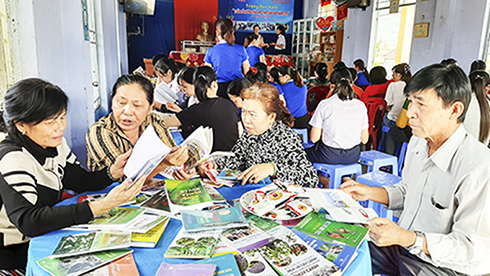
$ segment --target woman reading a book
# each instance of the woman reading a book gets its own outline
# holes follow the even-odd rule
[[[63,137],[66,126],[66,117],[68,98],[60,88],[48,82],[35,78],[21,80],[13,85],[6,93],[1,109],[3,119],[0,125],[1,130],[9,134],[0,144],[0,233],[0,269],[25,269],[29,238],[76,224],[85,223],[119,205],[129,201],[140,192],[145,177],[140,178],[132,186],[129,180],[116,187],[102,200],[90,203],[86,202],[64,206],[54,206],[61,198],[64,188],[79,192],[100,190],[112,183],[114,178],[123,177],[123,170],[130,153],[119,156],[106,170],[89,173],[82,168]]]
[[[242,180],[242,184],[249,183],[256,183],[268,177],[307,187],[315,187],[318,183],[318,177],[302,146],[299,136],[289,127],[294,124],[292,115],[280,102],[278,90],[270,84],[256,83],[249,89],[245,89],[241,95],[243,99],[242,112],[242,121],[247,131],[241,135],[232,149],[234,156],[221,158],[215,162],[208,162],[199,166],[200,174],[204,176],[206,170],[214,168],[244,171],[238,178]]]
[[[112,101],[112,112],[101,119],[89,128],[86,138],[87,160],[87,166],[90,171],[97,171],[104,170],[113,165],[117,157],[126,153],[132,149],[147,126],[151,124],[159,137],[168,147],[174,148],[148,178],[150,179],[158,173],[165,170],[168,166],[181,166],[188,158],[186,147],[177,147],[167,127],[160,116],[151,112],[154,101],[154,92],[152,84],[146,78],[136,75],[122,75],[116,82],[113,87],[111,95]],[[188,179],[194,172],[185,173],[182,169],[173,174],[175,178],[182,179]],[[113,179],[122,182],[122,178]]]

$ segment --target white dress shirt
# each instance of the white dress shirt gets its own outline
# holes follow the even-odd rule
[[[437,266],[449,268],[465,274],[483,274],[490,273],[490,150],[472,136],[470,136],[461,124],[448,140],[435,152],[429,158],[427,140],[413,136],[408,147],[402,181],[399,185],[384,188],[389,192],[389,209],[404,209],[398,223],[400,227],[412,231],[420,231],[425,234],[429,255],[422,253],[418,256],[422,259]]]
[[[322,134],[321,138],[323,143],[328,146],[339,149],[349,149],[360,144],[361,142],[361,131],[369,128],[367,109],[364,103],[357,99],[347,100],[343,101],[339,99],[337,93],[327,99],[321,100],[309,124],[316,128],[322,129]]]

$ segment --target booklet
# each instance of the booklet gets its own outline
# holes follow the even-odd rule
[[[237,207],[233,207],[229,208],[223,208],[214,210],[192,211],[182,211],[182,221],[184,229],[188,232],[193,232],[211,230],[216,230],[228,228],[232,227],[247,226],[248,222],[241,211],[241,209]]]
[[[338,189],[308,189],[307,193],[310,197],[312,204],[316,210],[324,208],[336,221],[350,223],[366,223],[370,220],[378,216],[376,212],[371,208],[365,208],[363,207],[349,195],[343,191]]]
[[[338,244],[343,244],[358,248],[359,246],[365,238],[368,232],[367,228],[361,226],[333,221],[327,218],[329,215],[315,212],[311,212],[296,226],[293,228],[321,240]]]
[[[163,262],[160,267],[155,276],[213,276],[216,269],[216,265],[212,264],[168,264]]]
[[[141,247],[154,248],[160,239],[164,232],[170,220],[171,219],[167,217],[166,219],[145,233],[132,233],[131,240],[131,247]]]
[[[209,258],[212,254],[216,245],[217,245],[219,236],[219,232],[215,231],[208,231],[189,233],[185,232],[184,228],[182,227],[177,235],[172,242],[167,250],[164,254],[164,258],[183,258],[198,259]]]
[[[237,227],[227,229],[221,233],[221,239],[233,247],[237,249],[241,252],[245,252],[254,249],[256,249],[264,245],[273,240],[273,237],[269,234],[251,225],[247,226]]]
[[[84,274],[84,276],[127,276],[131,275],[132,276],[138,276],[139,274],[136,264],[133,257],[132,253],[129,254],[100,267],[91,272]]]
[[[150,210],[153,212],[157,212],[162,214],[163,215],[171,215],[172,213],[170,209],[169,200],[168,201],[167,191],[164,189],[159,191],[159,192],[155,194],[149,199],[141,205],[142,208]]]
[[[331,275],[341,275],[341,271],[339,267],[326,259],[307,244],[300,238],[292,232],[290,231],[282,236],[277,238],[259,249],[262,255],[274,268],[278,272],[282,275],[320,275],[324,276]]]
[[[68,257],[52,259],[47,257],[37,261],[37,263],[42,269],[55,276],[75,276],[83,274],[91,270],[131,253],[134,250],[124,249],[115,250],[100,252]]]
[[[127,225],[124,229],[124,231],[128,231],[134,233],[145,233],[168,218],[167,216],[160,215],[147,212],[142,215],[139,219]]]
[[[128,232],[101,231],[99,232],[83,233],[74,235],[64,236],[59,243],[50,258],[58,258],[84,254],[115,249],[126,248],[130,246],[131,240],[131,234]]]
[[[69,229],[76,230],[119,230],[124,231],[126,227],[135,222],[139,220],[142,215],[144,214],[144,210],[141,209],[117,207],[112,209],[108,212],[97,217],[92,221],[87,224],[74,225]]]
[[[148,176],[165,158],[171,150],[157,135],[152,125],[150,124],[139,138],[133,149],[131,154],[124,168],[124,174],[130,179],[135,181],[143,175]]]
[[[169,200],[170,209],[173,214],[177,214],[184,210],[201,210],[204,208],[212,206],[214,204],[206,189],[202,185],[200,179],[192,179],[188,180],[167,180],[165,185],[167,193]]]
[[[259,250],[251,250],[241,254],[237,259],[237,262],[242,273],[246,276],[276,276],[277,274],[260,253]]]
[[[293,229],[293,232],[314,249],[328,260],[332,262],[339,267],[344,271],[357,255],[356,248],[352,246],[336,244],[335,243],[327,242],[306,234],[296,229]]]
[[[235,276],[241,276],[240,270],[239,269],[237,265],[237,262],[234,255],[232,254],[225,254],[220,256],[219,256],[197,261],[194,263],[199,264],[212,264],[216,265],[216,270],[214,275]]]
[[[204,186],[211,198],[214,203],[223,203],[227,201],[213,186],[203,183],[201,179],[201,184]]]

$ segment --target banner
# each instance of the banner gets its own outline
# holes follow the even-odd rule
[[[291,24],[293,20],[294,6],[294,0],[229,0],[227,10],[225,16],[231,18],[234,23],[236,31],[253,31],[253,26],[256,24],[260,25],[261,33],[275,33],[278,25],[283,25],[286,29],[286,33],[291,33]],[[220,6],[220,15],[223,15],[222,11]]]

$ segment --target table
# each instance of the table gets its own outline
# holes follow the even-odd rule
[[[168,259],[164,258],[164,253],[182,226],[181,220],[171,218],[169,223],[161,239],[155,248],[130,248],[134,250],[133,255],[141,276],[151,276],[155,275],[162,262],[170,263],[174,264],[181,263],[182,259]],[[43,275],[50,275],[37,265],[36,261],[48,256],[52,253],[63,236],[81,233],[81,231],[63,230],[59,230],[38,237],[32,238],[30,242],[26,275],[36,276]],[[343,275],[372,275],[369,248],[365,240],[358,250],[358,256],[348,268]],[[223,196],[229,200],[236,199],[248,191],[262,187],[263,185],[254,185],[248,184],[243,186],[237,185],[232,188],[226,187],[219,188],[218,190]],[[69,205],[77,202],[78,196],[64,200],[58,205]],[[114,184],[101,191],[90,193],[106,193],[118,184]]]

